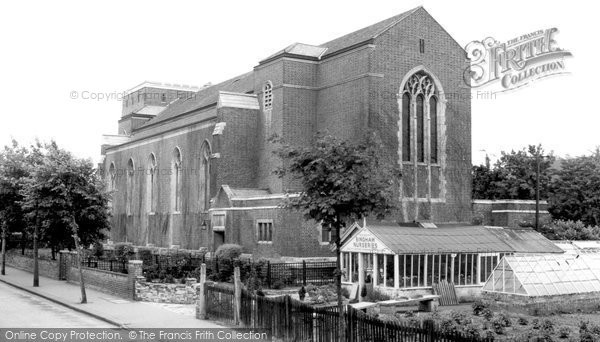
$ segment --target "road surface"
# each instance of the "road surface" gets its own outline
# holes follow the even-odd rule
[[[40,297],[15,288],[4,283],[0,283],[0,328],[112,328],[113,326],[108,323],[78,312]]]

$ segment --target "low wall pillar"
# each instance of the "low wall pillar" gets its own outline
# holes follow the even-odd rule
[[[142,277],[143,279],[143,262],[140,260],[129,260],[128,265],[128,273],[129,283],[131,287],[131,298],[136,301],[136,281],[138,277]]]

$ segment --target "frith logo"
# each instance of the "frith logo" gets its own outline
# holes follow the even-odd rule
[[[553,36],[559,31],[556,27],[523,35],[503,43],[498,42],[493,38],[489,37],[481,41],[474,41],[468,44],[465,49],[471,61],[471,67],[464,72],[465,83],[473,88],[495,85],[500,92],[519,88],[535,80],[554,75],[566,73],[565,68],[564,58],[571,56],[570,52],[559,48]]]

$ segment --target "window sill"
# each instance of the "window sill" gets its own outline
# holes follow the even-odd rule
[[[156,212],[148,212],[147,214],[150,216],[152,216],[156,215]]]
[[[323,246],[327,246],[331,244],[330,242],[320,242],[320,245]]]
[[[181,211],[176,211],[172,212],[172,215],[180,215],[181,213]]]
[[[258,241],[259,244],[271,245],[273,242],[271,241]]]

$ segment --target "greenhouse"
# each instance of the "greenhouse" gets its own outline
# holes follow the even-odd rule
[[[532,229],[512,229],[497,227],[423,224],[419,223],[401,225],[365,224],[361,226],[355,225],[342,235],[341,257],[344,282],[357,283],[362,288],[367,283],[389,293],[398,293],[408,290],[431,290],[434,284],[445,281],[464,288],[481,288],[503,256],[518,253],[564,253],[561,249]]]
[[[583,254],[579,255],[569,254],[545,254],[543,255],[515,255],[505,256],[493,270],[483,287],[483,292],[533,297],[593,293],[600,292],[600,254]]]

